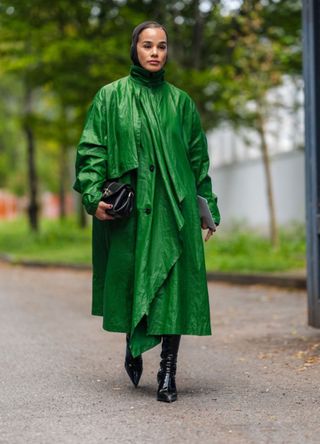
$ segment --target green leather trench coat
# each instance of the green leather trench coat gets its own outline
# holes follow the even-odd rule
[[[82,201],[88,213],[94,215],[102,195],[101,190],[106,178],[129,183],[136,189],[135,209],[127,220],[100,221],[94,217],[92,242],[93,276],[92,315],[103,316],[103,328],[109,331],[131,333],[130,345],[132,354],[136,356],[159,343],[162,334],[211,335],[208,294],[201,227],[197,203],[197,194],[206,198],[216,224],[220,224],[220,215],[208,172],[209,162],[206,137],[202,129],[198,112],[193,101],[188,94],[165,81],[163,70],[153,73],[132,65],[130,75],[102,87],[97,93],[90,107],[77,151],[75,189],[82,194]]]

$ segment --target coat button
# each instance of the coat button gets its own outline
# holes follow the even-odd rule
[[[150,214],[151,212],[151,208],[146,208],[145,211],[146,214]]]
[[[151,164],[149,168],[151,172],[153,172],[155,168],[154,165]]]

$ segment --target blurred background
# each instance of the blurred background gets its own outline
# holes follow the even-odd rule
[[[161,1],[57,0],[50,2],[43,0],[0,0],[0,255],[14,261],[23,260],[91,265],[91,218],[85,214],[78,195],[72,191],[75,155],[86,112],[95,93],[101,86],[128,74],[130,63],[129,50],[132,30],[139,22],[152,19],[164,24],[169,33],[169,61],[166,67],[166,80],[187,91],[197,103],[208,138],[213,188],[219,198],[222,222],[214,238],[205,245],[208,271],[243,272],[305,272],[305,209],[301,16],[301,0],[207,0]]]

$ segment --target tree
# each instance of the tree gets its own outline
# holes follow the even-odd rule
[[[4,65],[6,72],[12,73],[16,76],[20,76],[23,87],[22,114],[21,118],[22,126],[26,139],[28,172],[29,198],[28,212],[31,230],[38,231],[38,214],[39,210],[38,193],[38,179],[36,169],[36,146],[33,123],[34,111],[34,107],[33,96],[36,89],[42,81],[41,70],[41,66],[38,56],[38,46],[35,42],[39,36],[37,27],[32,31],[27,22],[23,20],[24,14],[30,4],[27,2],[21,6],[20,15],[12,19],[11,17],[16,11],[15,7],[17,2],[1,2],[1,41],[2,39],[1,51],[2,61]]]
[[[42,127],[56,127],[57,133],[48,132],[52,138],[59,140],[60,150],[59,163],[60,167],[59,182],[61,207],[60,211],[62,218],[64,214],[64,199],[67,182],[66,166],[67,152],[76,143],[88,104],[99,87],[124,73],[124,53],[126,49],[121,43],[124,34],[121,26],[126,18],[112,22],[111,18],[114,13],[117,2],[102,2],[99,7],[95,1],[82,1],[75,4],[65,0],[58,0],[53,4],[36,0],[27,0],[23,2],[14,0],[0,2],[1,42],[0,52],[2,60],[3,71],[20,78],[24,87],[24,114],[21,120],[26,139],[28,172],[29,206],[28,211],[31,229],[38,231],[38,180],[36,156],[36,141],[43,135]],[[51,117],[37,112],[40,102],[49,93],[54,95]],[[37,103],[32,99],[36,93]]]
[[[228,44],[228,52],[229,62],[215,67],[214,69],[216,77],[222,90],[221,100],[216,105],[224,114],[225,119],[230,121],[235,128],[244,127],[250,127],[256,131],[260,139],[260,145],[266,181],[267,198],[270,218],[270,237],[273,245],[278,246],[278,230],[275,211],[274,197],[272,185],[269,150],[266,134],[266,123],[274,108],[268,99],[269,91],[282,84],[284,74],[289,71],[289,66],[295,73],[297,68],[297,54],[301,48],[295,37],[287,38],[273,27],[271,30],[267,23],[267,18],[270,19],[270,11],[267,7],[274,7],[274,2],[270,1],[268,5],[260,0],[244,0],[239,10],[235,13],[226,18],[229,30],[232,30]],[[294,57],[292,57],[292,46],[295,46]]]

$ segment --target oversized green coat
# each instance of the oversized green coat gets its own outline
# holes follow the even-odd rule
[[[164,70],[152,73],[140,67],[132,66],[130,75],[102,87],[97,93],[90,107],[77,151],[75,189],[82,194],[82,201],[88,213],[94,215],[102,195],[101,190],[105,179],[115,179],[132,185],[136,191],[134,211],[129,218],[121,220],[101,221],[94,217],[92,242],[93,276],[92,315],[103,316],[103,328],[108,331],[130,333],[130,347],[134,357],[160,343],[161,334],[211,335],[209,304],[202,235],[196,194],[206,197],[215,222],[219,225],[220,219],[216,196],[212,191],[211,179],[208,174],[209,164],[206,139],[195,104],[188,94],[164,80]]]

